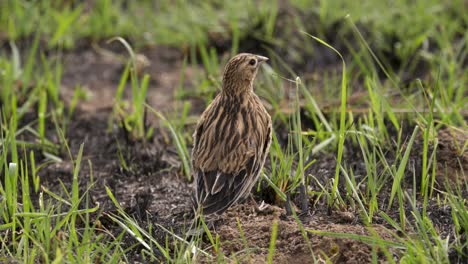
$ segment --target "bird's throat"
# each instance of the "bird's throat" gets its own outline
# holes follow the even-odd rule
[[[245,80],[246,81],[230,82],[223,82],[222,93],[227,96],[242,97],[249,94],[253,92],[253,81]]]

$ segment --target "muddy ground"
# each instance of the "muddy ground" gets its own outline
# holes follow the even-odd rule
[[[106,216],[117,211],[106,193],[105,186],[109,187],[127,213],[133,216],[142,227],[160,225],[181,235],[190,221],[192,185],[183,175],[180,160],[167,132],[153,115],[148,115],[148,123],[155,128],[154,137],[146,142],[133,141],[121,128],[116,119],[109,125],[117,87],[125,65],[126,51],[117,44],[93,43],[82,40],[74,49],[60,53],[64,65],[60,95],[68,107],[72,99],[75,87],[79,86],[87,93],[87,99],[80,101],[64,133],[74,156],[84,142],[84,155],[79,179],[81,192],[85,191],[90,184],[92,175],[93,183],[90,192],[92,207],[99,203],[100,211],[94,215],[93,221],[99,220],[103,228],[116,235],[122,232],[121,228]],[[310,233],[304,235],[297,221],[285,212],[285,205],[276,201],[273,189],[262,183],[260,192],[253,194],[257,203],[266,202],[270,207],[259,213],[251,202],[245,202],[231,208],[217,221],[214,230],[220,237],[222,255],[245,262],[260,263],[266,260],[274,221],[278,223],[278,233],[274,263],[313,263],[311,251],[321,260],[328,258],[335,263],[370,263],[372,256],[372,247],[363,242],[350,239],[315,235]],[[159,111],[169,114],[179,110],[174,97],[175,88],[182,85],[187,91],[194,89],[194,79],[197,73],[203,73],[203,67],[190,64],[181,72],[185,52],[171,47],[142,47],[139,53],[149,63],[142,66],[142,71],[150,74],[151,78],[148,93],[147,103]],[[360,218],[360,213],[350,208],[327,207],[326,202],[311,195],[308,200],[308,211],[301,211],[299,217],[304,229],[364,235],[370,234],[368,228]],[[285,38],[290,40],[288,51],[271,47],[304,79],[312,79],[316,83],[314,92],[319,94],[324,81],[319,77],[325,72],[340,72],[341,62],[332,52],[318,44],[314,46],[315,56],[304,61],[296,60],[290,50],[299,50],[304,45],[311,45],[295,38]],[[456,182],[455,175],[466,178],[468,169],[468,153],[457,153],[457,145],[463,146],[468,134],[446,128],[439,133],[438,162],[437,167],[440,172],[447,171],[451,182]],[[63,193],[62,183],[70,190],[72,179],[72,162],[63,148],[58,155],[64,162],[49,164],[40,170],[41,184],[46,188],[56,193]],[[323,186],[329,185],[335,173],[336,162],[334,153],[321,153],[309,158],[317,160],[306,172],[312,180],[307,188],[313,191],[319,191],[318,181]],[[438,207],[436,200],[430,200],[428,208],[428,215],[441,235],[453,238],[454,227],[450,207]],[[415,142],[403,187],[407,192],[412,193],[413,175],[420,175],[422,140],[420,135]],[[352,167],[357,178],[366,176],[366,170],[361,150],[348,141],[343,159],[345,164]],[[395,230],[376,214],[371,226],[382,238],[391,240]],[[381,209],[394,219],[399,219],[398,207],[386,210],[391,186],[386,186],[378,198]],[[239,50],[267,54],[258,41],[247,35]],[[185,97],[191,104],[190,115],[198,116],[207,105],[198,97]],[[209,44],[216,48],[220,56],[228,56],[230,40],[217,41],[215,37]],[[135,246],[128,253],[128,259],[133,262],[142,261],[141,246]],[[285,139],[288,132],[284,125],[277,123],[274,130],[279,139]],[[47,137],[54,142],[59,142],[54,125],[49,124]],[[424,65],[406,79],[423,78],[427,72]],[[154,236],[164,243],[167,233],[159,228],[154,228]],[[437,189],[443,190],[446,179],[443,173],[439,173]],[[414,126],[408,123],[402,133],[409,140]],[[330,109],[340,104],[336,102],[318,102],[322,108]],[[124,248],[139,244],[131,237],[125,236]],[[451,261],[461,263],[468,260],[460,258],[457,252],[451,252]],[[352,96],[362,109],[361,95],[359,87]],[[117,153],[121,153],[130,169],[123,169]],[[304,129],[314,129],[304,112]],[[23,121],[27,123],[36,117],[36,113],[30,113]],[[185,127],[188,135],[193,133],[193,121]],[[299,196],[293,194],[292,201],[300,208]],[[47,55],[51,60],[60,54],[51,51]],[[401,258],[400,251],[391,251],[395,259]],[[329,43],[341,51],[340,41]],[[390,163],[396,153],[387,152]],[[38,164],[46,158],[37,153]],[[199,256],[199,261],[208,262],[213,260]],[[287,19],[288,14],[280,14],[278,20]],[[412,209],[408,205],[405,209],[410,218]],[[239,220],[245,237],[241,236],[238,226]],[[385,259],[382,252],[378,252],[376,258]],[[29,44],[19,43],[20,48],[26,49]],[[468,198],[468,190],[464,189],[462,195]],[[271,169],[271,165],[266,163],[266,173]],[[342,193],[346,193],[345,186],[340,186]],[[186,82],[180,84],[181,75]],[[392,66],[398,67],[397,59]]]
[[[181,235],[190,219],[190,198],[193,186],[183,176],[180,162],[175,149],[165,136],[165,128],[161,127],[156,118],[149,116],[149,121],[155,128],[154,138],[147,142],[135,142],[116,124],[109,127],[108,121],[111,114],[116,89],[125,64],[117,54],[124,51],[104,44],[83,46],[63,54],[64,70],[60,98],[69,103],[72,97],[74,88],[79,85],[88,92],[88,99],[79,103],[67,128],[66,136],[74,156],[84,142],[84,160],[91,161],[94,184],[90,190],[93,206],[99,203],[100,209],[94,220],[99,220],[104,228],[116,235],[123,231],[105,215],[116,211],[105,190],[105,185],[110,188],[126,212],[133,216],[142,227],[158,224]],[[327,255],[333,263],[367,263],[371,261],[371,246],[356,240],[307,234],[305,239],[298,224],[293,217],[287,215],[283,204],[275,202],[273,190],[264,184],[260,192],[254,195],[257,203],[264,201],[271,206],[259,213],[249,201],[230,208],[216,223],[215,232],[220,235],[222,255],[245,262],[255,263],[264,262],[267,256],[273,221],[278,223],[278,235],[274,257],[275,263],[312,263],[311,252],[323,260]],[[182,73],[180,71],[184,55],[181,51],[167,47],[148,47],[139,52],[151,62],[143,70],[151,75],[151,84],[148,91],[148,104],[161,111],[168,113],[174,110],[174,87],[178,87],[181,74],[185,75],[184,88],[194,89],[190,80],[201,67],[190,66]],[[309,210],[300,214],[303,227],[307,229],[364,235],[369,234],[357,211],[347,208],[329,208],[324,201],[312,196],[309,200]],[[448,175],[465,174],[468,169],[468,154],[457,155],[455,144],[463,144],[468,135],[446,129],[439,134],[438,167],[449,170]],[[70,188],[72,179],[72,163],[64,150],[59,155],[64,162],[49,164],[40,170],[41,184],[48,189],[58,193],[63,192],[61,183]],[[310,157],[318,160],[306,173],[326,186],[334,175],[336,162],[333,153]],[[441,235],[453,237],[454,232],[450,208],[440,208],[435,201],[429,201],[429,216]],[[360,149],[348,143],[343,161],[352,168],[357,177],[364,177],[366,172]],[[421,161],[417,149],[422,147],[422,140],[419,136],[412,155],[404,187],[412,187],[412,168],[417,168]],[[384,239],[393,239],[389,231],[396,232],[376,214],[371,227]],[[81,191],[85,191],[90,182],[91,170],[87,162],[82,162],[83,166],[79,178]],[[185,98],[192,103],[192,115],[199,115],[205,106],[198,98]],[[127,254],[130,261],[142,261],[140,246],[136,246]],[[390,185],[379,196],[379,205],[386,207]],[[123,170],[117,154],[120,150],[131,169]],[[48,138],[58,142],[54,126],[50,124]],[[398,208],[394,206],[387,214],[396,220],[399,216]],[[155,236],[163,241],[167,233],[160,229],[155,229]],[[287,131],[278,123],[275,129],[281,139]],[[138,243],[128,235],[124,240],[125,246],[131,246]],[[237,222],[241,223],[246,238],[241,237]],[[318,190],[318,185],[311,180],[309,190]],[[461,261],[455,251],[451,257],[454,262]],[[186,125],[187,134],[192,134],[193,125]],[[406,132],[408,139],[413,128],[409,125]],[[396,249],[393,253],[395,259],[401,257]],[[206,258],[199,256],[199,261],[211,262]],[[327,68],[337,69],[333,61]],[[300,207],[297,195],[292,199]],[[438,181],[443,182],[443,175],[439,174]],[[379,252],[377,258],[385,258]],[[305,116],[304,127],[308,126]],[[265,170],[271,170],[268,163]]]

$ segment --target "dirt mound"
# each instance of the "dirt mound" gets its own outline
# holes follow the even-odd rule
[[[229,209],[218,222],[215,233],[220,236],[221,247],[220,251],[231,259],[236,259],[243,263],[263,263],[267,260],[272,233],[272,226],[276,222],[278,227],[273,258],[274,263],[311,263],[328,260],[334,263],[371,263],[371,246],[354,239],[318,235],[308,231],[318,230],[326,232],[344,233],[362,235],[370,235],[366,227],[351,222],[339,224],[336,220],[344,217],[340,215],[329,216],[320,214],[307,217],[301,225],[293,217],[285,216],[285,210],[275,206],[270,206],[260,213],[256,210],[254,204],[244,203]],[[370,226],[383,238],[391,238],[384,227],[379,224]],[[346,222],[345,218],[337,221]],[[314,261],[312,254],[316,257]]]

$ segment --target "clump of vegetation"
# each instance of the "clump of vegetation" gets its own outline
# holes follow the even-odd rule
[[[467,47],[466,22],[468,17],[464,1],[370,1],[357,5],[348,1],[237,1],[221,4],[217,1],[194,3],[187,1],[8,1],[0,2],[0,259],[6,262],[45,263],[133,262],[262,261],[270,263],[281,262],[304,255],[315,261],[345,262],[350,241],[365,250],[354,255],[364,254],[363,261],[463,263],[468,259],[467,168]],[[246,212],[248,203],[223,214],[221,223],[214,232],[207,223],[200,223],[205,235],[192,232],[190,210],[191,182],[190,153],[194,123],[219,90],[223,66],[232,55],[246,51],[268,56],[271,61],[260,70],[256,87],[274,122],[274,137],[263,176],[253,193],[255,201],[270,203],[270,208],[260,212]],[[296,237],[300,254],[288,256],[288,236]],[[136,60],[143,53],[154,64],[140,72]],[[107,64],[103,61],[117,53],[126,59]],[[95,63],[84,63],[90,56]],[[110,74],[98,74],[109,68]]]

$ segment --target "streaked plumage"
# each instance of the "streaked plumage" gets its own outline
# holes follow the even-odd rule
[[[247,196],[258,179],[268,153],[271,140],[271,118],[253,90],[253,84],[260,64],[268,58],[246,53],[241,53],[232,58],[225,67],[222,84],[222,90],[204,112],[199,120],[194,135],[194,145],[192,153],[192,161],[196,182],[195,205],[198,210],[202,210],[204,215],[215,213],[220,214],[238,200]]]

